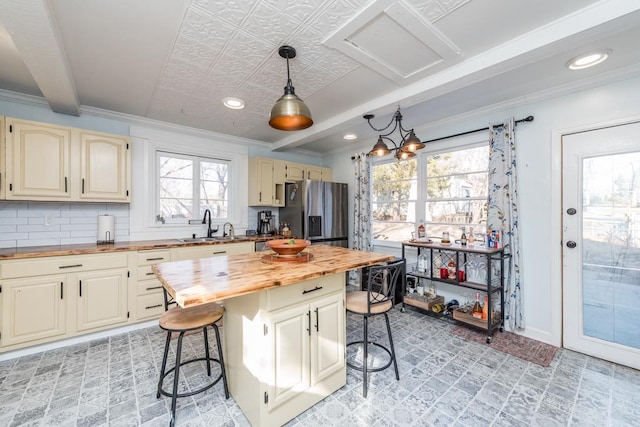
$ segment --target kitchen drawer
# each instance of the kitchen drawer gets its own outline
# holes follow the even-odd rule
[[[39,276],[44,275],[73,273],[83,271],[100,270],[116,268],[128,268],[128,257],[126,252],[121,253],[98,254],[92,255],[48,257],[6,261],[0,264],[0,278],[4,279],[13,278]]]
[[[148,265],[144,266],[139,266],[137,269],[137,280],[141,281],[144,280],[149,280],[154,279],[156,278],[155,274],[152,270],[152,265]]]
[[[171,251],[167,249],[165,250],[158,250],[138,251],[137,258],[137,266],[151,265],[171,261]]]
[[[266,310],[271,311],[301,303],[338,291],[345,292],[345,273],[341,273],[325,277],[322,277],[301,282],[296,284],[270,289],[266,291]]]
[[[137,284],[137,295],[143,295],[153,293],[158,293],[162,294],[162,285],[159,280],[154,278],[154,279],[138,281]]]
[[[164,312],[164,298],[162,293],[154,293],[137,297],[136,310],[136,315],[138,320],[149,319],[147,318],[158,317]]]

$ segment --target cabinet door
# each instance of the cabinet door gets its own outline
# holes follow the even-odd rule
[[[311,386],[320,382],[325,378],[345,367],[345,312],[343,295],[341,292],[313,302],[310,307],[311,311],[312,336],[311,343]]]
[[[332,173],[332,169],[323,167],[322,169],[321,167],[322,173],[321,178],[323,181],[327,181],[329,182],[333,180]]]
[[[78,332],[96,328],[115,325],[127,322],[127,271],[121,269],[90,272],[77,275],[77,312],[76,323]]]
[[[81,132],[80,136],[81,154],[81,181],[79,199],[84,200],[90,200],[124,202],[129,201],[129,175],[129,140],[125,137],[118,137]]]
[[[52,276],[7,280],[3,281],[2,304],[2,336],[1,343],[2,347],[63,336],[66,332],[66,315],[65,302],[67,298],[66,275],[50,275]]]
[[[71,198],[70,154],[71,138],[71,133],[70,129],[14,119],[7,119],[6,126],[6,168],[8,188],[6,198],[20,200],[59,200]]]
[[[286,173],[285,179],[290,182],[293,181],[299,181],[305,179],[305,165],[293,163],[286,163],[285,167]]]
[[[306,179],[319,181],[323,179],[322,172],[323,168],[319,167],[311,166],[307,166],[306,177]]]
[[[249,206],[272,206],[273,202],[273,162],[271,159],[259,158],[250,158],[249,173]]]
[[[271,347],[268,369],[272,377],[267,383],[268,398],[268,411],[272,411],[273,409],[295,397],[308,388],[310,384],[309,371],[309,353],[310,327],[309,320],[310,316],[308,303],[277,311],[273,313],[268,328]]]
[[[4,117],[0,117],[0,200],[5,199],[6,172],[5,165],[6,165],[5,156],[5,142],[4,121]]]

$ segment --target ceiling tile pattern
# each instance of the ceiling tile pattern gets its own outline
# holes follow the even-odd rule
[[[301,148],[322,153],[344,145],[340,133],[366,126],[361,114],[389,115],[401,104],[405,115],[423,122],[463,113],[485,103],[477,94],[485,94],[487,103],[527,96],[529,92],[585,78],[567,72],[564,66],[566,59],[603,42],[615,52],[601,70],[637,66],[637,51],[615,38],[640,26],[640,3],[623,0],[407,0],[177,0],[162,2],[155,0],[105,0],[40,0],[32,2],[6,0],[11,7],[0,8],[0,34],[8,34],[14,43],[0,42],[0,89],[43,95],[50,103],[56,99],[42,78],[53,73],[42,61],[29,61],[30,55],[63,63],[67,56],[70,85],[75,85],[80,106],[95,107],[272,143],[273,150]],[[420,53],[408,54],[409,38],[399,35],[409,32],[429,48],[444,59],[414,79],[396,79],[381,70],[381,60],[368,61],[327,46],[333,35],[342,41],[341,34],[356,23],[369,30],[369,49],[386,54],[387,65],[407,67],[426,56]],[[281,132],[267,126],[269,111],[286,86],[286,61],[278,55],[278,48],[285,43],[296,48],[298,55],[290,61],[291,77],[297,93],[310,107],[316,125],[301,132]],[[457,46],[455,60],[441,54],[428,31]],[[228,110],[221,105],[223,97],[238,96],[247,102],[244,110]],[[65,82],[57,78],[53,87],[73,97],[73,89],[64,90]],[[373,24],[395,20],[396,26]],[[59,35],[45,40],[37,34]],[[49,42],[58,48],[56,55]]]

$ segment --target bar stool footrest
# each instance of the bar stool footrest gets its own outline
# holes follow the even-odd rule
[[[389,356],[389,360],[384,366],[375,368],[367,368],[367,372],[379,372],[384,370],[391,366],[393,359],[390,350],[384,346],[376,342],[369,341],[368,344],[373,345],[385,351]],[[365,368],[361,365],[357,365],[350,363],[352,362],[347,361],[347,365],[352,368],[363,372]],[[352,345],[359,344],[363,344],[364,346],[364,341],[355,341],[347,344],[346,346],[348,347]],[[366,361],[363,362],[366,363]]]
[[[210,383],[203,387],[197,390],[186,393],[177,394],[176,397],[179,398],[192,396],[203,392],[207,390],[217,384],[223,377],[222,369],[220,375],[216,378]],[[192,363],[202,361],[206,362],[208,360],[215,363],[221,365],[220,360],[212,357],[209,358],[204,357],[200,358],[196,358],[185,361],[180,363],[179,367]],[[165,391],[164,389],[160,389],[160,393],[165,396],[169,397],[173,397],[173,393]],[[162,377],[163,384],[165,378],[172,372],[176,370],[174,366],[173,368],[167,371]]]

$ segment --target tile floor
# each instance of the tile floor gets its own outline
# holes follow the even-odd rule
[[[368,399],[362,398],[362,384],[360,374],[348,368],[348,384],[292,421],[286,426],[567,426],[637,426],[640,418],[640,372],[566,350],[558,351],[550,367],[544,368],[481,345],[465,341],[449,332],[451,325],[409,309],[404,313],[393,309],[391,316],[401,378],[396,382],[391,369],[372,375]],[[0,426],[167,426],[169,418],[169,398],[155,398],[155,388],[165,335],[156,326],[99,340],[0,362]],[[220,384],[204,393],[178,401],[177,426],[249,426],[248,422],[232,398],[224,401]],[[204,380],[201,369],[190,365],[183,387],[195,386]],[[355,340],[361,336],[360,319],[348,317],[348,340]],[[202,347],[201,334],[185,339],[185,354],[190,355]],[[371,329],[374,336],[385,336],[381,317],[372,321]]]

